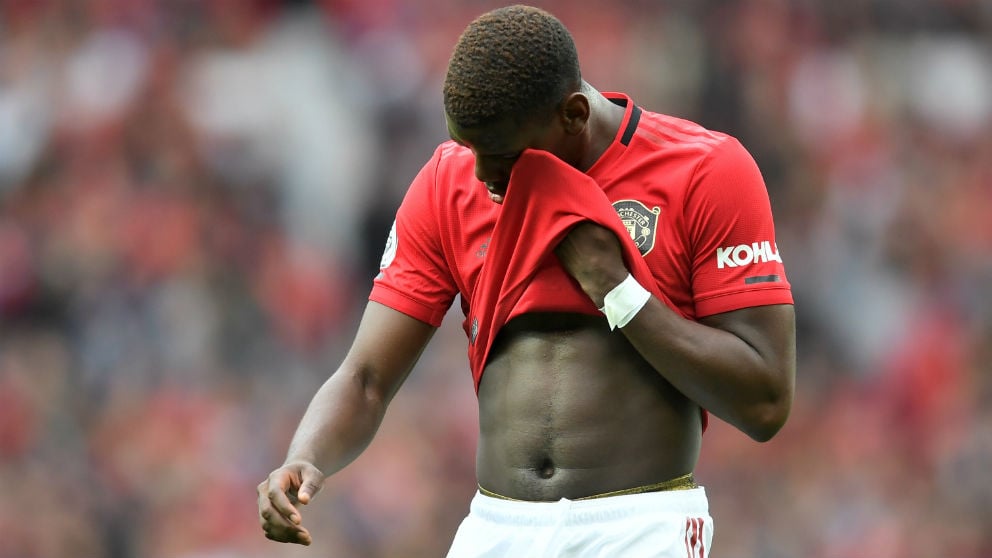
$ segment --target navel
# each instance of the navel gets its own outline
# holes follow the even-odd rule
[[[535,468],[537,475],[543,479],[548,479],[552,477],[556,472],[556,468],[553,462],[550,459],[546,458]]]

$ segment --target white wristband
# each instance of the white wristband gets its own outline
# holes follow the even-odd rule
[[[599,310],[605,314],[611,329],[621,328],[627,325],[649,300],[652,295],[629,273],[626,278],[609,292],[604,298],[604,307]]]

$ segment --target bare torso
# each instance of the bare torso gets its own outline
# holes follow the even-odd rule
[[[511,498],[536,501],[582,497],[657,483],[692,472],[698,456],[701,434],[700,411],[645,362],[619,331],[611,332],[602,318],[563,314],[528,314],[512,320],[502,329],[492,349],[479,389],[480,436],[477,460],[478,481],[483,488]]]

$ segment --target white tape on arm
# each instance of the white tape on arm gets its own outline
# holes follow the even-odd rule
[[[652,296],[630,273],[626,278],[609,292],[604,298],[604,307],[600,309],[606,316],[611,329],[621,328],[627,325],[644,306]]]

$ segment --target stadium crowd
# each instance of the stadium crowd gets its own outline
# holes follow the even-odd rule
[[[308,400],[343,355],[365,300],[395,210],[411,178],[445,135],[439,90],[449,51],[468,20],[497,4],[485,1],[316,0],[0,0],[0,530],[0,558],[250,558],[266,556],[427,557],[443,555],[474,491],[476,409],[458,314],[450,316],[391,408],[376,441],[352,466],[330,480],[305,515],[315,547],[275,547],[260,533],[254,487],[280,460]],[[697,477],[707,488],[716,525],[714,555],[726,558],[980,558],[992,555],[992,76],[992,4],[983,0],[708,0],[555,2],[537,2],[560,17],[575,35],[587,80],[602,89],[628,91],[639,104],[737,135],[753,153],[766,178],[776,217],[778,240],[798,305],[799,376],[793,416],[778,437],[761,445],[715,420],[707,431]]]

